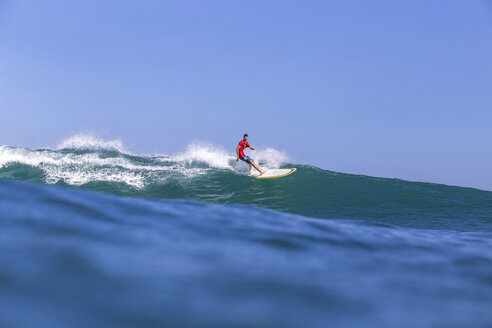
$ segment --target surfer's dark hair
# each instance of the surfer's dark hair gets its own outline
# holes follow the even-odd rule
[[[249,135],[245,133],[243,136],[243,138]]]

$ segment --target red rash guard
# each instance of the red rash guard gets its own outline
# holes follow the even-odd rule
[[[251,148],[248,142],[244,140],[241,140],[238,145],[240,146],[239,150],[239,154],[240,158],[242,158],[246,157],[246,154],[245,156],[244,151],[246,148],[247,147]]]

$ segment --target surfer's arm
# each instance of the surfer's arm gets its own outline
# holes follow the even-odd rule
[[[255,148],[251,146],[247,141],[246,143],[246,147],[250,148],[252,150],[257,150]]]
[[[236,153],[237,157],[236,161],[240,160],[239,159],[239,152],[240,146],[238,145],[236,149]]]

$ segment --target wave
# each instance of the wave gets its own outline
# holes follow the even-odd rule
[[[42,175],[33,173],[27,175],[27,179],[52,184],[60,183],[76,186],[81,186],[94,182],[122,183],[134,188],[141,189],[154,183],[162,183],[171,178],[178,178],[189,179],[208,172],[212,169],[221,169],[242,173],[246,172],[246,166],[236,162],[231,154],[216,146],[204,143],[195,143],[188,146],[185,152],[173,156],[165,155],[139,156],[132,154],[125,149],[121,141],[104,141],[91,136],[77,135],[64,141],[54,150],[48,149],[34,150],[4,146],[0,146],[0,168],[5,172],[10,167],[9,174],[22,178],[22,174],[16,176],[15,165],[22,171],[22,166],[27,166],[41,170]],[[278,168],[288,158],[282,153],[272,148],[268,148],[251,156],[265,168]]]
[[[102,150],[115,151],[123,153],[128,153],[123,146],[122,141],[118,140],[105,141],[90,135],[78,134],[61,142],[57,147],[57,149],[62,150],[66,150],[70,149],[75,150]]]
[[[489,327],[492,317],[489,310],[492,299],[491,275],[492,253],[492,232],[463,232],[440,230],[422,230],[362,222],[321,220],[244,205],[217,205],[185,200],[163,200],[122,197],[91,191],[0,179],[0,302],[0,327],[32,327],[49,319],[50,327],[324,327],[328,321],[333,327]]]
[[[54,149],[34,149],[0,146],[0,288],[0,326],[34,326],[49,317],[51,327],[237,327],[325,327],[327,322],[336,327],[488,326],[491,319],[488,309],[492,299],[490,266],[492,262],[492,193],[474,189],[339,173],[301,164],[290,164],[287,155],[271,148],[253,154],[260,165],[271,168],[296,166],[296,174],[281,179],[258,180],[247,177],[247,165],[235,161],[233,153],[212,144],[192,144],[179,154],[136,155],[128,151],[120,141],[106,141],[79,135],[63,142]]]
[[[222,204],[240,204],[251,205],[318,218],[360,220],[386,223],[415,228],[473,231],[480,229],[492,230],[492,192],[482,191],[474,189],[347,174],[324,170],[308,165],[290,163],[286,154],[271,148],[251,153],[260,165],[269,168],[289,167],[294,166],[299,170],[293,175],[285,178],[266,181],[253,180],[247,176],[248,166],[242,162],[236,162],[233,152],[211,144],[191,144],[181,153],[173,155],[158,154],[152,155],[135,155],[126,150],[120,141],[105,141],[89,136],[78,135],[63,142],[54,149],[32,149],[0,146],[0,178],[13,178],[26,181],[97,190],[119,195],[148,198],[182,198]]]

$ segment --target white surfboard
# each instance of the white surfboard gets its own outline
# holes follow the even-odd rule
[[[262,175],[257,171],[253,169],[255,171],[248,175],[257,179],[268,179],[279,178],[287,176],[295,172],[296,168],[276,169],[271,169],[267,170],[267,172]]]

